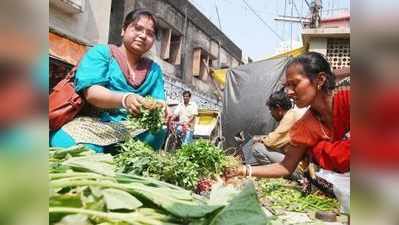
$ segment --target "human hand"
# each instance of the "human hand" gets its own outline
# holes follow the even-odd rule
[[[165,111],[164,109],[165,115],[165,121],[169,121],[168,122],[172,119],[173,115],[173,114],[170,109],[166,104],[165,106]]]
[[[187,129],[191,128],[192,124],[187,122],[188,123],[183,123],[182,126],[186,129]]]
[[[223,177],[227,180],[234,177],[241,176],[245,176],[246,172],[246,170],[245,166],[237,166],[239,167],[234,167],[226,168],[223,173]]]
[[[125,102],[125,104],[127,109],[129,112],[130,113],[136,116],[140,114],[140,107],[142,106],[144,99],[143,97],[135,94],[130,94],[126,97]]]
[[[144,108],[152,110],[157,109],[163,109],[167,106],[166,105],[164,102],[155,100],[156,99],[151,99],[143,98],[142,104]]]
[[[254,136],[252,139],[254,144],[257,143],[261,143],[262,142],[262,138],[264,137],[261,136]]]

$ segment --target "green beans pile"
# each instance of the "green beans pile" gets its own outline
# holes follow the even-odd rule
[[[271,203],[270,207],[273,209],[282,209],[290,211],[301,212],[328,211],[337,211],[339,207],[338,201],[335,199],[320,195],[314,194],[304,195],[301,191],[296,188],[292,186],[287,185],[288,183],[282,179],[272,179],[268,180],[262,180],[258,182],[258,188],[260,197],[264,197]]]

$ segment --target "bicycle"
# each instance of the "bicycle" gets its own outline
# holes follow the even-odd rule
[[[224,150],[227,155],[233,155],[231,156],[236,157],[240,158],[244,163],[245,159],[243,149],[242,149],[246,142],[245,133],[242,131],[238,133],[233,137],[235,142],[235,146],[230,147]]]
[[[171,120],[168,124],[168,135],[166,139],[163,151],[166,152],[174,152],[179,148],[181,147],[185,132],[179,132],[177,131],[177,127],[183,124],[172,121]]]

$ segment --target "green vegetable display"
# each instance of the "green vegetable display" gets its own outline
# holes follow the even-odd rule
[[[63,150],[50,149],[49,156],[50,167],[49,178],[49,223],[56,225],[93,225],[97,224],[106,225],[173,225],[177,224],[228,225],[246,224],[244,220],[251,217],[251,224],[256,225],[266,224],[268,219],[262,211],[257,201],[255,190],[253,184],[244,185],[242,191],[229,193],[229,191],[217,190],[230,196],[228,201],[209,200],[179,187],[152,178],[114,172],[112,156],[103,154],[96,154],[80,146],[76,146],[69,149]],[[229,218],[233,211],[235,219],[224,219]],[[241,210],[242,202],[245,202],[245,210]]]
[[[229,204],[225,207],[211,220],[210,225],[225,224],[266,224],[268,220],[262,210],[259,206],[259,202],[257,199],[255,190],[253,182],[247,181],[244,185],[245,188],[232,199]],[[242,212],[246,212],[247,216],[243,218]]]
[[[155,101],[155,99],[150,96],[146,96],[144,100],[143,104],[140,109],[141,112],[139,116],[135,117],[131,115],[128,115],[128,127],[132,129],[137,129],[141,128],[146,129],[153,133],[158,132],[162,127],[164,123],[164,110],[163,105]]]
[[[184,145],[175,153],[168,153],[161,155],[156,152],[142,142],[131,139],[121,145],[121,153],[116,156],[115,159],[118,172],[154,177],[163,181],[183,187],[190,190],[194,190],[201,179],[206,178],[213,178],[221,174],[226,165],[230,164],[234,159],[225,156],[222,150],[212,145],[204,140],[198,140],[190,144]]]
[[[223,151],[208,142],[204,140],[198,140],[189,144],[183,145],[181,149],[177,151],[176,155],[178,159],[182,159],[187,160],[196,164],[200,169],[198,172],[199,177],[207,177],[221,173],[225,166],[226,162],[225,156]]]
[[[323,196],[315,194],[310,194],[305,196],[301,191],[295,188],[295,186],[290,186],[286,180],[280,179],[264,179],[258,182],[258,186],[260,197],[265,197],[271,204],[271,208],[276,209],[282,209],[290,211],[303,212],[326,211],[337,211],[339,207],[338,201],[336,199]]]
[[[114,157],[117,172],[124,173],[134,174],[144,176],[149,176],[164,180],[166,178],[161,177],[164,173],[164,169],[170,164],[168,158],[160,155],[156,152],[148,145],[140,141],[132,139],[128,139],[125,143],[121,144],[121,152]]]

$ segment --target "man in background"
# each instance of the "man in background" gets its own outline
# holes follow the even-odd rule
[[[290,142],[289,131],[290,129],[295,122],[302,117],[306,109],[300,109],[293,107],[293,104],[287,95],[283,90],[280,90],[271,94],[266,104],[273,118],[278,122],[278,126],[271,132],[265,135],[255,136],[244,146],[244,153],[247,164],[267,164],[279,162],[283,160],[285,152],[285,146]]]
[[[172,121],[176,120],[177,117],[178,119],[177,132],[181,132],[184,134],[183,137],[182,144],[187,144],[191,142],[193,138],[194,124],[194,120],[196,115],[198,115],[198,108],[196,103],[192,101],[191,100],[191,92],[187,90],[186,89],[183,93],[183,102],[178,105],[174,111],[172,118]]]

